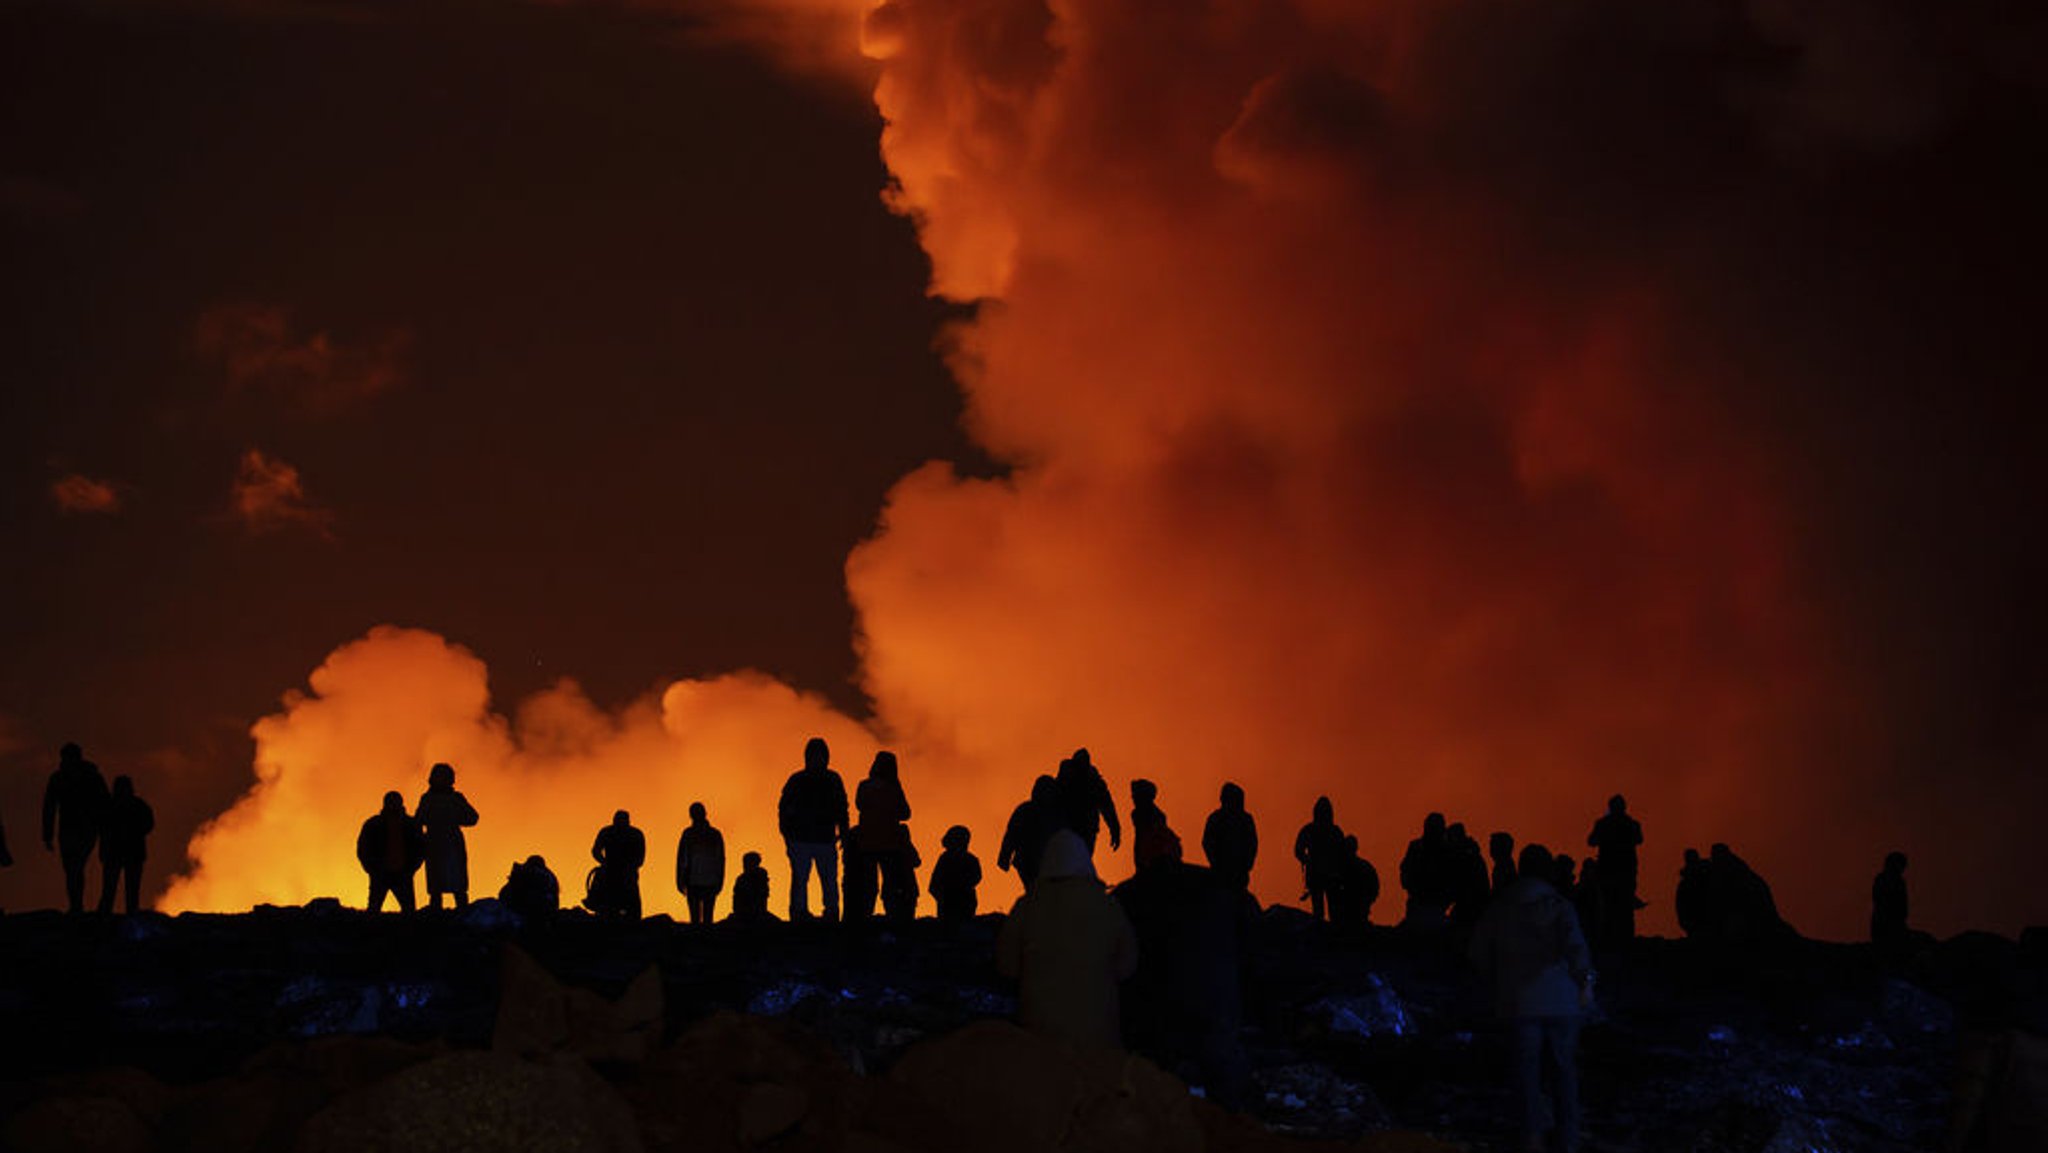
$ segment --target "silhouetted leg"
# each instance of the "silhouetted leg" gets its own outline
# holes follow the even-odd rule
[[[913,920],[918,896],[914,867],[907,853],[896,852],[885,856],[882,865],[882,900],[887,915],[892,921],[905,922]]]
[[[366,908],[368,912],[375,913],[380,912],[382,905],[390,887],[382,877],[373,874],[370,878]]]
[[[812,861],[808,847],[792,842],[789,846],[788,853],[791,869],[791,876],[788,906],[790,920],[794,922],[809,919],[808,892]]]
[[[82,912],[85,906],[86,876],[89,851],[75,854],[68,851],[62,852],[68,910],[72,913]]]
[[[410,913],[415,911],[415,893],[413,877],[409,874],[391,881],[391,890],[401,912]]]
[[[839,893],[836,854],[828,844],[816,861],[821,881],[823,916],[828,923],[837,922],[840,918]]]
[[[1310,887],[1309,894],[1313,919],[1320,922],[1326,920],[1325,899],[1324,890],[1319,887]]]
[[[453,891],[452,895],[454,908],[459,911],[467,907],[468,901],[468,895],[466,889],[459,889]]]
[[[97,910],[102,914],[110,914],[113,909],[118,877],[120,872],[120,866],[114,862],[103,858],[102,863],[103,882],[101,895]]]
[[[1551,1093],[1558,1148],[1564,1153],[1578,1153],[1579,1109],[1576,1058],[1576,1049],[1580,1020],[1576,1017],[1543,1018],[1543,1040],[1553,1076]]]
[[[1522,1132],[1525,1149],[1541,1149],[1543,1135],[1548,1127],[1541,1075],[1544,1052],[1544,1022],[1542,1018],[1518,1017],[1512,1023],[1514,1047],[1514,1084],[1521,1108]]]

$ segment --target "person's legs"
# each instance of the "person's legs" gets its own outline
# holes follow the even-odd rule
[[[133,914],[138,908],[143,861],[136,860],[128,863],[124,871],[124,913]]]
[[[452,895],[454,908],[459,911],[465,908],[468,903],[467,889],[458,889],[453,891]]]
[[[97,911],[103,914],[110,914],[113,909],[118,877],[121,871],[120,865],[113,860],[102,857],[103,884]]]
[[[788,906],[791,923],[809,919],[808,892],[812,861],[809,845],[791,841],[788,845],[788,853],[791,869]],[[832,887],[828,881],[825,887],[829,893]]]
[[[1580,1118],[1576,1061],[1576,1048],[1581,1021],[1577,1016],[1543,1018],[1544,1046],[1552,1072],[1551,1096],[1559,1150],[1563,1153],[1577,1153]]]
[[[833,845],[824,844],[818,847],[816,863],[820,878],[824,919],[828,922],[837,922],[840,918],[839,887],[837,875],[837,854]]]
[[[89,843],[83,850],[60,842],[60,856],[65,877],[68,910],[73,913],[82,912],[85,905],[86,875],[91,849]]]
[[[401,912],[408,913],[414,912],[416,907],[413,875],[407,874],[393,879],[388,883]]]
[[[1544,1131],[1548,1128],[1542,1089],[1541,1066],[1543,1054],[1544,1031],[1542,1018],[1516,1017],[1511,1024],[1514,1054],[1514,1084],[1520,1103],[1524,1148],[1530,1150],[1541,1150]]]
[[[379,912],[386,895],[390,888],[385,879],[373,873],[369,879],[369,888],[366,906],[367,911],[374,913]]]

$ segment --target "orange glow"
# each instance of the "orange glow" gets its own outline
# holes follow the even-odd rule
[[[483,819],[470,838],[474,892],[493,892],[511,860],[539,850],[577,896],[592,835],[623,804],[649,836],[648,910],[680,913],[666,865],[689,802],[705,800],[730,852],[762,851],[780,911],[788,890],[773,804],[808,735],[825,735],[850,789],[881,740],[898,751],[928,866],[945,825],[968,823],[989,876],[982,907],[1001,908],[1015,889],[992,865],[1005,819],[1034,776],[1086,744],[1125,805],[1128,779],[1149,776],[1192,857],[1222,781],[1242,783],[1262,834],[1254,887],[1266,901],[1295,902],[1301,882],[1288,850],[1316,795],[1327,793],[1386,883],[1378,921],[1398,915],[1397,858],[1428,810],[1581,855],[1590,824],[1617,790],[1645,824],[1645,929],[1673,933],[1669,891],[1682,848],[1726,839],[1777,885],[1781,908],[1810,933],[1855,935],[1869,876],[1907,817],[1864,800],[1846,763],[1864,755],[1850,673],[1818,638],[1820,614],[1795,581],[1791,519],[1739,419],[1715,400],[1740,369],[1697,351],[1713,342],[1684,331],[1684,288],[1631,246],[1561,212],[1553,188],[1499,195],[1506,182],[1542,170],[1508,129],[1474,119],[1529,63],[1505,23],[1493,40],[1411,4],[1173,5],[889,1],[866,19],[894,207],[915,219],[939,295],[991,304],[947,339],[975,437],[1014,470],[1004,479],[968,479],[935,462],[903,479],[848,566],[872,726],[753,673],[677,685],[612,716],[565,684],[497,715],[478,659],[431,634],[384,628],[336,651],[280,713],[257,724],[257,788],[193,842],[198,866],[162,903],[187,910],[361,894],[351,839],[386,787],[417,797],[429,762],[449,760]]]

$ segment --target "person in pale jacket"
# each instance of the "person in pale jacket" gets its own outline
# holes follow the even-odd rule
[[[1019,981],[1019,1023],[1028,1029],[1084,1050],[1121,1047],[1119,983],[1131,976],[1137,966],[1137,944],[1133,927],[1119,904],[1109,896],[1095,872],[1088,847],[1078,832],[1063,828],[1047,839],[1035,884],[1014,904],[997,940],[998,968]]]
[[[1551,855],[1542,845],[1530,844],[1521,851],[1517,879],[1497,893],[1478,920],[1470,944],[1470,959],[1492,980],[1497,1010],[1514,1027],[1514,1080],[1520,1096],[1526,1151],[1542,1153],[1546,1131],[1552,1133],[1558,1153],[1577,1153],[1579,1138],[1576,1049],[1582,1018],[1591,1003],[1594,977],[1589,949],[1573,905],[1546,880],[1551,871]],[[1549,1072],[1549,1125],[1545,1123],[1544,1073]]]

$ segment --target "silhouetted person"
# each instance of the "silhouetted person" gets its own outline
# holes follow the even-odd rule
[[[1097,841],[1100,826],[1107,825],[1112,852],[1121,846],[1122,832],[1112,795],[1099,770],[1093,765],[1089,750],[1083,746],[1061,762],[1056,778],[1059,788],[1059,803],[1067,827],[1073,829],[1092,853]]]
[[[1433,812],[1426,815],[1421,835],[1410,842],[1400,864],[1399,877],[1406,896],[1403,924],[1412,927],[1430,929],[1441,927],[1455,893],[1455,864],[1444,814]]]
[[[1515,840],[1509,832],[1497,831],[1489,836],[1488,851],[1491,862],[1491,888],[1497,892],[1512,883],[1518,875],[1515,857]]]
[[[1313,916],[1320,921],[1329,916],[1328,899],[1333,890],[1342,883],[1344,832],[1334,821],[1334,807],[1326,795],[1315,800],[1311,821],[1298,831],[1293,852],[1303,871],[1305,895],[1310,902]]]
[[[969,850],[971,832],[966,826],[954,825],[947,830],[942,839],[943,851],[932,869],[929,881],[929,891],[936,903],[938,920],[945,923],[956,924],[974,919],[978,908],[977,888],[982,879],[982,870],[979,860]]]
[[[381,811],[364,822],[356,843],[356,856],[369,879],[368,912],[380,912],[386,894],[392,895],[400,911],[410,913],[415,909],[414,876],[426,858],[426,840],[416,820],[406,810],[402,795],[395,790],[385,793]]]
[[[617,810],[611,823],[600,830],[594,840],[591,853],[597,864],[590,882],[585,904],[594,912],[637,920],[641,917],[642,905],[639,883],[639,870],[645,863],[646,847],[644,833],[630,823],[628,810]]]
[[[694,924],[713,923],[716,898],[724,885],[726,866],[724,840],[721,832],[710,824],[705,806],[700,802],[693,802],[688,809],[690,823],[679,836],[676,860],[676,886],[685,897],[689,921]]]
[[[469,888],[466,841],[462,829],[478,823],[478,814],[463,795],[454,788],[455,772],[447,763],[436,763],[430,770],[428,789],[420,799],[414,815],[427,839],[426,884],[431,907],[440,909],[443,894],[451,896],[456,910],[466,907]]]
[[[1568,900],[1572,900],[1577,888],[1577,862],[1570,854],[1558,853],[1552,858],[1549,879],[1553,887]]]
[[[1048,838],[1036,884],[1016,901],[1000,932],[997,947],[999,971],[1019,981],[1019,1022],[1026,1028],[1083,1049],[1114,1048],[1120,1045],[1119,984],[1136,970],[1137,946],[1133,928],[1121,907],[1105,891],[1094,870],[1087,845],[1076,831],[1065,827]]]
[[[1908,893],[1904,875],[1907,865],[1907,857],[1903,852],[1893,851],[1886,856],[1881,870],[1872,881],[1871,941],[1878,945],[1895,946],[1908,941]]]
[[[1755,945],[1786,935],[1790,930],[1779,915],[1768,882],[1724,843],[1715,843],[1710,849],[1708,862],[1710,939],[1738,945]]]
[[[743,923],[762,923],[772,919],[768,911],[770,893],[768,873],[762,865],[761,854],[749,851],[743,854],[741,871],[735,882],[733,892],[733,911],[729,919]]]
[[[1140,870],[1169,858],[1179,860],[1181,848],[1178,836],[1170,830],[1166,814],[1157,803],[1158,786],[1148,779],[1134,779],[1129,786],[1133,804],[1130,816],[1134,868]]]
[[[918,859],[907,824],[912,811],[901,783],[898,760],[893,752],[877,752],[867,776],[855,787],[856,822],[845,839],[844,916],[849,923],[865,922],[872,916],[877,896],[882,896],[884,908],[891,920],[902,922],[913,918],[917,896],[915,874]]]
[[[1644,842],[1640,824],[1627,813],[1625,796],[1617,794],[1609,799],[1607,813],[1594,824],[1586,842],[1596,850],[1599,900],[1603,921],[1598,938],[1625,941],[1633,938],[1635,912],[1638,907],[1638,847]]]
[[[64,872],[68,911],[74,913],[83,912],[87,865],[100,835],[109,797],[107,786],[97,765],[83,757],[81,747],[69,742],[60,748],[60,762],[47,781],[42,812],[42,837],[46,850],[58,851]]]
[[[1579,1126],[1576,1049],[1582,1017],[1592,998],[1593,974],[1589,950],[1572,905],[1543,878],[1551,865],[1542,846],[1533,844],[1523,848],[1516,881],[1491,902],[1479,920],[1469,946],[1471,960],[1492,981],[1497,1011],[1513,1024],[1516,1086],[1520,1092],[1526,1149],[1542,1150],[1546,1128],[1555,1128],[1554,1148],[1565,1153],[1577,1153]],[[1549,1073],[1549,1093],[1544,1093],[1544,1074]]]
[[[524,861],[514,863],[499,893],[499,900],[507,907],[528,921],[542,921],[552,916],[560,909],[560,888],[558,879],[541,855],[532,855]]]
[[[1710,936],[1711,901],[1709,867],[1697,849],[1688,847],[1683,852],[1683,862],[1674,894],[1674,910],[1682,932],[1689,938]]]
[[[1369,924],[1371,908],[1380,894],[1381,884],[1376,868],[1360,855],[1358,837],[1346,833],[1343,842],[1343,852],[1339,867],[1339,881],[1329,893],[1329,905],[1332,924],[1356,929]]]
[[[1451,889],[1451,918],[1454,923],[1465,926],[1474,925],[1491,895],[1491,881],[1486,859],[1478,843],[1470,836],[1461,821],[1449,825],[1446,831],[1446,860],[1449,870]]]
[[[100,853],[103,871],[103,885],[99,908],[100,913],[111,913],[114,904],[117,878],[122,878],[123,912],[133,914],[139,902],[141,875],[146,857],[146,841],[155,824],[152,808],[135,793],[132,781],[126,774],[115,777],[101,832]]]
[[[1034,884],[1046,841],[1055,830],[1066,826],[1060,805],[1059,788],[1056,777],[1041,774],[1034,782],[1030,798],[1014,809],[999,847],[996,867],[1007,872],[1014,866],[1026,890]]]
[[[1603,884],[1599,859],[1588,858],[1579,866],[1577,883],[1567,896],[1572,901],[1580,919],[1581,928],[1590,941],[1607,943],[1615,937],[1610,925],[1609,911],[1613,901],[1613,894]]]
[[[808,894],[810,872],[815,868],[819,878],[824,921],[833,922],[839,920],[838,847],[848,830],[849,807],[843,780],[829,766],[829,748],[822,738],[812,737],[804,748],[804,767],[787,778],[778,803],[778,821],[791,865],[789,915],[792,922],[809,919]]]
[[[1234,783],[1224,783],[1219,792],[1219,807],[1209,815],[1204,827],[1202,845],[1205,859],[1219,878],[1240,888],[1248,888],[1250,875],[1257,856],[1258,842],[1255,821],[1246,809],[1244,789]]]
[[[1116,888],[1113,894],[1134,926],[1139,966],[1123,991],[1124,1036],[1130,1047],[1175,1072],[1187,1066],[1212,1100],[1234,1110],[1243,1106],[1250,1081],[1248,1060],[1242,1045],[1242,957],[1257,905],[1243,887],[1216,875],[1212,870],[1183,863],[1177,856],[1153,862]]]

